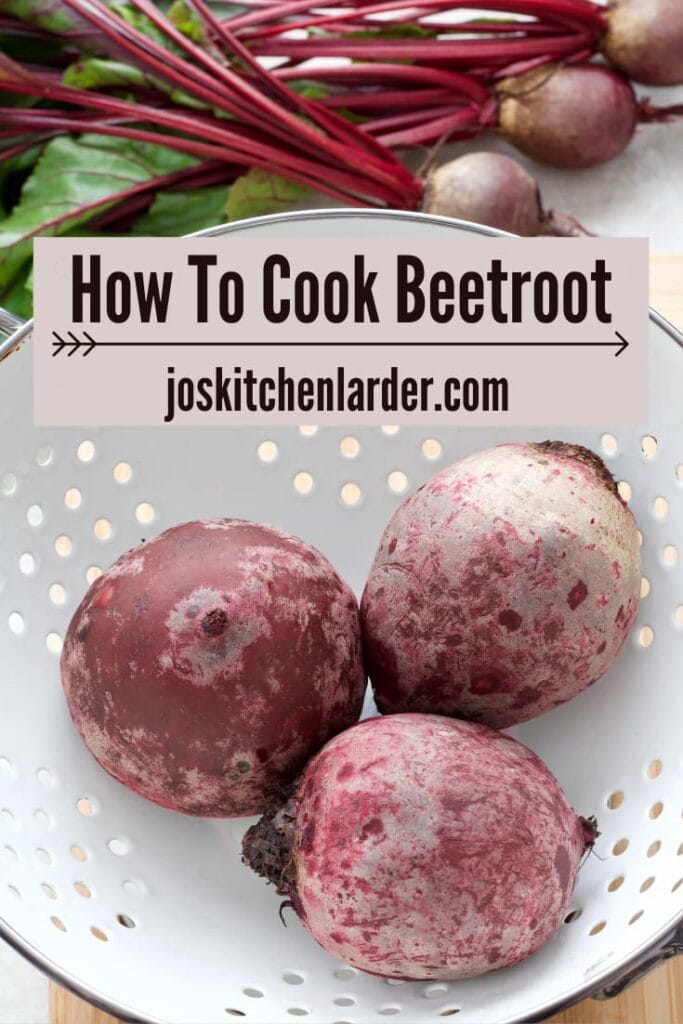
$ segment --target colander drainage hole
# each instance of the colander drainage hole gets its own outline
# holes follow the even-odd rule
[[[308,1016],[312,1011],[308,1008],[300,1006],[296,1006],[288,1008],[287,1013],[292,1016],[302,1017],[304,1016]]]
[[[20,900],[22,899],[21,893],[17,887],[9,883],[7,887],[14,897]]]
[[[44,520],[44,514],[41,506],[34,504],[27,509],[26,516],[27,521],[30,526],[35,528],[40,527]]]
[[[442,456],[442,446],[441,442],[434,438],[426,438],[421,445],[421,452],[424,458],[430,461],[436,461]]]
[[[628,849],[629,845],[629,840],[626,838],[622,838],[615,843],[612,849],[612,854],[615,856],[619,856],[623,854]]]
[[[41,446],[37,449],[35,457],[37,465],[43,468],[48,466],[52,462],[53,456],[53,448],[49,445],[46,444]]]
[[[48,788],[52,788],[56,783],[55,777],[51,770],[45,767],[41,767],[36,773],[36,777],[41,786]]]
[[[620,789],[611,793],[606,802],[608,809],[617,809],[624,803],[624,793]]]
[[[303,984],[305,980],[304,976],[294,971],[283,974],[283,979],[286,984],[293,985],[299,985]]]
[[[15,849],[9,846],[5,846],[1,852],[1,859],[6,864],[14,864],[18,863],[19,858]]]
[[[93,565],[88,568],[86,572],[86,582],[91,585],[102,575],[103,571],[100,566]]]
[[[258,445],[257,454],[260,461],[266,464],[274,462],[278,456],[278,447],[276,443],[269,440],[265,440]]]
[[[5,827],[10,828],[14,828],[16,824],[16,820],[14,815],[9,809],[5,808],[0,811],[0,819]]]
[[[21,553],[19,560],[19,564],[20,572],[27,577],[33,575],[36,569],[36,562],[34,556],[28,552]]]
[[[314,477],[307,471],[300,471],[293,477],[293,486],[296,492],[302,495],[307,495],[311,493],[314,487]]]
[[[355,1005],[356,1001],[355,997],[349,996],[340,996],[334,998],[333,1001],[334,1005],[339,1006],[346,1007]]]
[[[456,1015],[460,1012],[460,1008],[452,1007],[441,1011],[440,1016],[443,1017],[448,1017]]]
[[[97,540],[106,541],[111,538],[113,530],[112,523],[106,518],[102,517],[97,519],[93,525],[93,533]]]
[[[645,626],[640,629],[638,636],[638,642],[641,647],[646,648],[650,647],[652,645],[655,636],[654,631],[651,626]]]
[[[130,851],[130,846],[126,840],[119,838],[113,838],[107,843],[110,852],[116,856],[121,857],[126,856]]]
[[[679,482],[683,482],[683,463],[679,463],[676,468],[676,477]]]
[[[660,850],[662,845],[660,840],[657,840],[650,844],[647,850],[647,857],[650,858],[654,857]],[[679,848],[679,853],[681,852],[681,848]]]
[[[649,818],[653,820],[657,819],[662,814],[664,806],[661,801],[658,801],[652,805],[649,810]]]
[[[448,986],[444,984],[436,984],[432,985],[429,985],[425,987],[422,993],[424,998],[429,999],[436,999],[448,994]]]
[[[591,928],[589,932],[589,936],[594,936],[598,934],[604,930],[606,926],[606,921],[600,921]]]
[[[0,479],[0,490],[4,496],[9,497],[16,493],[18,486],[18,481],[16,475],[12,473],[5,473]]]
[[[577,920],[581,917],[582,913],[582,908],[576,908],[569,912],[565,918],[564,921],[565,924],[570,924]]]
[[[299,427],[299,432],[302,436],[307,437],[311,437],[316,436],[319,430],[319,427],[315,425],[303,425]]]
[[[400,1013],[402,1008],[397,1005],[386,1005],[378,1008],[377,1013],[383,1016],[396,1015]]]
[[[92,441],[88,440],[85,440],[80,443],[77,449],[77,456],[79,460],[84,463],[88,463],[92,461],[96,453],[95,447]]]
[[[108,943],[109,939],[106,933],[101,929],[96,926],[91,926],[90,931],[91,935],[97,940],[104,943]]]
[[[51,855],[48,851],[43,848],[37,848],[35,851],[35,856],[37,861],[43,865],[47,866],[51,866],[53,863],[53,859]]]
[[[643,910],[640,910],[634,914],[629,921],[629,925],[633,925],[642,917],[644,912]]]
[[[647,775],[648,779],[653,780],[659,777],[662,771],[662,761],[659,759],[654,759],[648,766],[647,771]]]
[[[76,881],[73,886],[76,893],[80,896],[85,899],[90,899],[92,895],[90,888],[82,881]]]
[[[58,895],[56,889],[51,885],[47,883],[41,883],[41,889],[45,896],[50,900],[55,901],[58,899]]]
[[[246,1013],[244,1011],[234,1008],[226,1008],[225,1013],[231,1016],[238,1017],[246,1017]]]
[[[140,897],[145,895],[145,888],[143,884],[137,881],[128,879],[122,882],[122,890],[129,896]]]
[[[359,485],[354,482],[348,482],[341,487],[340,492],[340,496],[343,504],[349,507],[357,506],[360,502],[362,497],[362,491]]]
[[[136,929],[136,922],[129,916],[125,914],[121,913],[116,916],[117,923],[126,929],[131,930]],[[252,993],[258,990],[250,990]],[[261,995],[263,993],[258,993]]]
[[[677,853],[678,856],[682,856],[683,854],[683,843],[681,843],[678,848]]]
[[[626,481],[619,481],[617,485],[618,492],[623,501],[627,503],[629,502],[632,496],[632,488],[630,484]]]
[[[55,916],[51,916],[50,920],[53,926],[60,932],[65,933],[67,930],[66,926],[60,918]]]
[[[82,816],[89,817],[95,814],[95,808],[93,802],[87,797],[82,797],[77,800],[76,806],[78,811]]]
[[[671,568],[677,564],[679,555],[676,546],[670,544],[665,546],[663,553],[664,565]]]
[[[349,458],[356,458],[360,451],[360,442],[355,436],[346,436],[339,442],[339,451],[342,457]]]
[[[649,580],[646,576],[641,576],[641,582],[640,595],[642,599],[646,598],[649,594],[651,589],[651,585]]]
[[[73,858],[77,861],[81,863],[85,863],[88,859],[88,854],[84,848],[77,844],[75,844],[70,847],[70,853]]]
[[[343,966],[334,971],[335,978],[342,981],[349,981],[354,979],[358,973],[357,970],[351,967]]]
[[[4,756],[0,758],[0,777],[11,777],[14,773],[14,769],[12,764],[10,760]]]
[[[674,893],[683,885],[683,878],[681,878],[674,884],[671,891]]]
[[[611,893],[616,892],[623,884],[625,879],[622,874],[611,881],[608,886],[608,892]]]
[[[127,462],[118,462],[114,468],[113,475],[116,482],[120,484],[125,484],[131,481],[132,475],[132,467]]]
[[[50,824],[50,818],[47,812],[41,808],[39,808],[34,811],[33,817],[35,822],[38,827],[45,829],[49,828]]]
[[[26,629],[25,621],[21,613],[14,611],[8,617],[8,626],[10,630],[15,636],[19,636],[23,635]]]
[[[78,488],[72,487],[65,492],[64,503],[67,509],[74,511],[81,507],[82,501],[82,493]]]
[[[643,893],[647,892],[653,885],[655,881],[655,876],[650,876],[641,884],[639,892]]]
[[[53,632],[47,634],[45,640],[48,651],[53,654],[60,654],[62,649],[63,643],[60,634]]]
[[[610,433],[606,433],[601,436],[601,445],[604,455],[612,456],[616,454],[618,450],[618,442],[616,437]]]
[[[408,479],[406,474],[400,470],[395,470],[390,472],[387,478],[387,483],[390,490],[395,494],[400,494],[404,493],[408,486]]]
[[[70,556],[72,552],[73,546],[71,538],[66,535],[59,535],[56,539],[54,545],[55,552],[60,557],[65,558]]]
[[[66,601],[66,591],[63,585],[59,583],[53,583],[49,589],[49,597],[52,603],[57,606],[63,606]]]
[[[646,458],[653,458],[657,451],[657,439],[650,435],[644,435],[641,440],[641,451]]]
[[[264,997],[264,993],[261,989],[254,987],[245,987],[242,991],[245,996],[256,999]]]

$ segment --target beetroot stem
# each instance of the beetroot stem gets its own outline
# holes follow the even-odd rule
[[[129,27],[122,19],[118,19],[121,25],[120,31],[110,25],[111,12],[101,4],[101,0],[91,0],[93,10],[82,10],[75,0],[63,0],[71,7],[76,9],[122,46],[129,47],[127,36],[133,36],[132,51],[156,73],[164,75],[181,88],[191,91],[211,105],[219,105],[262,131],[264,118],[269,121],[274,134],[291,147],[292,143],[300,144],[327,165],[333,161],[348,164],[351,156],[348,143],[341,144],[327,138],[305,122],[269,100],[242,76],[238,75],[219,64],[183,36],[146,0],[131,0],[138,9],[148,16],[172,41],[181,45],[204,62],[209,61],[213,72],[221,80],[228,81],[240,96],[217,103],[216,80]],[[373,191],[371,182],[376,181],[390,189],[394,202],[398,196],[402,204],[418,197],[419,185],[411,178],[404,178],[401,190],[393,164],[388,163],[383,167],[378,166],[376,161],[363,160],[363,173],[358,173],[358,158],[352,172],[356,179],[355,187],[357,191]],[[185,78],[189,72],[206,84],[189,88]],[[168,62],[181,74],[172,74],[166,67]],[[161,61],[150,55],[149,50],[160,55]],[[405,195],[409,183],[412,195]],[[386,199],[387,193],[385,188],[381,197]],[[283,164],[287,160],[283,151]]]
[[[63,112],[38,109],[0,108],[0,117],[5,125],[15,124],[20,128],[49,128],[57,126],[64,130],[81,132],[86,129],[96,133],[158,144],[192,155],[258,167],[271,173],[283,174],[307,186],[337,199],[348,200],[351,195],[362,193],[362,185],[355,176],[333,168],[327,169],[325,182],[321,180],[319,166],[304,159],[281,152],[247,137],[214,131],[206,135],[218,135],[216,144],[176,135],[171,135],[135,128],[109,120],[93,120],[87,123],[78,117],[71,118]],[[162,111],[153,111],[155,119],[144,117],[156,124],[177,127],[175,115]],[[372,193],[375,198],[395,203],[395,195],[378,183],[374,183]],[[24,94],[36,94],[24,85],[3,81],[3,89]],[[132,106],[132,112],[120,120],[141,121],[141,108],[121,102],[124,107]],[[91,102],[95,97],[87,97]]]
[[[579,22],[597,38],[604,34],[606,27],[604,13],[598,5],[586,0],[483,0],[480,5],[473,5],[472,0],[451,0],[447,3],[439,4],[433,0],[418,0],[410,4],[410,8],[424,6],[443,6],[449,9],[469,8],[473,6],[480,6],[488,10],[514,14],[523,14],[574,26]],[[243,14],[234,15],[225,19],[233,31],[249,26],[279,20],[301,12],[305,12],[316,6],[314,0],[284,0],[278,3]],[[400,7],[400,0],[384,0],[384,3],[371,5],[376,9],[389,10]],[[354,15],[358,4],[342,3],[337,6],[349,7]],[[335,21],[344,16],[334,15]]]
[[[418,145],[442,139],[445,142],[452,137],[453,133],[458,132],[460,137],[473,137],[480,133],[482,128],[471,109],[458,109],[449,114],[435,118],[427,123],[378,135],[384,145],[401,147]]]
[[[204,18],[206,24],[244,63],[265,86],[273,91],[287,104],[294,105],[306,116],[337,137],[344,150],[344,159],[348,158],[347,145],[354,144],[366,150],[371,149],[376,158],[375,163],[385,168],[389,163],[394,171],[393,178],[400,178],[413,189],[414,179],[392,153],[371,140],[368,147],[368,139],[353,125],[300,96],[267,71],[248,49],[217,19],[204,0],[188,0],[199,15]],[[334,155],[340,155],[338,147],[335,143],[333,149]]]
[[[254,52],[261,56],[282,56],[299,60],[307,60],[316,57],[341,57],[369,60],[419,60],[448,61],[450,66],[471,67],[474,63],[491,67],[537,56],[547,56],[557,60],[571,56],[577,49],[585,46],[585,38],[573,33],[547,38],[515,38],[507,40],[464,40],[445,38],[436,39],[372,38],[324,38],[296,39],[281,37],[255,44]]]

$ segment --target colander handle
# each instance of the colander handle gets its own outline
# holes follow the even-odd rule
[[[30,332],[20,330],[25,326],[25,322],[0,306],[0,363],[20,346]]]
[[[593,999],[608,1000],[619,995],[632,985],[641,980],[653,970],[671,958],[683,953],[683,922],[680,922],[674,930],[663,942],[659,943],[647,950],[628,966],[626,970],[593,995]]]
[[[10,338],[17,330],[23,326],[24,321],[17,317],[13,314],[0,307],[0,339]]]

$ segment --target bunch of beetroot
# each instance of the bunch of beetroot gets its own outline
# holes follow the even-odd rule
[[[683,7],[678,0],[620,0],[607,10],[589,0],[484,0],[476,6],[493,15],[454,26],[442,17],[446,10],[468,6],[463,0],[418,0],[407,9],[399,0],[344,0],[340,8],[322,12],[311,0],[247,0],[242,9],[221,20],[205,0],[175,0],[167,14],[150,0],[114,3],[103,0],[10,0],[3,5],[2,38],[17,39],[10,53],[0,51],[1,134],[0,163],[17,158],[61,134],[88,133],[157,144],[197,159],[197,165],[177,176],[161,176],[111,196],[106,226],[129,226],[161,188],[198,188],[210,183],[231,183],[249,169],[284,178],[343,203],[415,210],[473,220],[525,234],[573,234],[582,230],[569,219],[544,215],[534,183],[510,162],[491,157],[484,175],[466,175],[473,187],[462,186],[463,168],[451,163],[439,168],[437,188],[429,159],[425,176],[411,174],[391,150],[471,139],[489,129],[532,158],[560,168],[590,168],[624,151],[639,124],[679,118],[683,107],[656,107],[636,97],[628,76],[655,84],[683,82]],[[40,50],[50,38],[60,42],[46,60],[19,61],[20,41],[26,37]],[[598,49],[608,55],[615,67],[586,62]],[[311,67],[309,57],[334,58]]]
[[[350,591],[320,552],[281,530],[235,519],[184,524],[128,553],[92,585],[71,622],[62,654],[62,676],[71,714],[87,745],[105,769],[136,792],[170,808],[207,816],[266,813],[244,836],[244,860],[286,896],[312,935],[332,954],[373,973],[395,978],[452,979],[472,976],[519,961],[552,936],[568,910],[581,860],[597,836],[595,820],[576,817],[555,778],[535,754],[498,729],[534,717],[574,697],[598,680],[615,660],[634,621],[641,584],[637,527],[600,458],[582,447],[550,442],[507,444],[469,457],[440,473],[402,502],[383,534],[359,609]],[[381,715],[354,726],[360,714],[368,669]]]

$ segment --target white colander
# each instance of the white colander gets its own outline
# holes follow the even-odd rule
[[[319,1022],[372,1022],[391,1016],[415,1024],[451,1018],[478,1024],[535,1020],[586,994],[617,988],[681,945],[675,931],[683,913],[683,416],[683,339],[654,314],[651,323],[652,421],[639,429],[516,429],[316,428],[36,429],[32,425],[30,324],[1,346],[0,417],[0,930],[42,969],[119,1016],[147,1022],[210,1024],[236,1019],[274,1024],[300,1017]],[[336,962],[314,943],[290,912],[282,928],[275,892],[240,863],[240,841],[249,820],[210,821],[187,818],[147,803],[110,779],[87,753],[69,718],[59,682],[59,648],[70,617],[91,579],[129,547],[177,522],[197,517],[236,516],[276,522],[319,546],[360,593],[381,530],[403,494],[449,462],[501,440],[552,437],[579,442],[601,452],[631,503],[643,534],[643,599],[636,628],[611,674],[577,700],[515,731],[547,761],[580,814],[597,814],[602,835],[581,872],[571,918],[543,950],[514,968],[460,984],[389,983]],[[336,232],[405,233],[407,215],[335,211]],[[274,239],[293,229],[291,215],[220,229],[232,235],[258,232]],[[448,232],[454,245],[466,243],[471,227],[415,216],[410,227],[416,234]],[[309,214],[297,216],[297,232],[317,236],[326,229]]]

